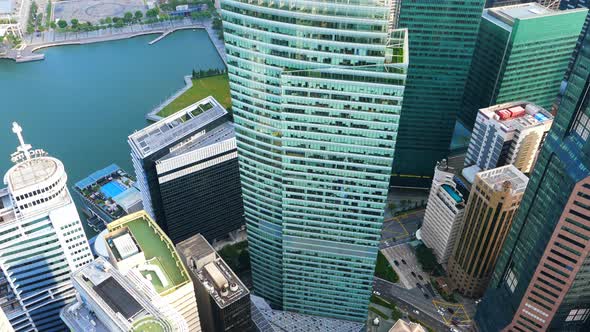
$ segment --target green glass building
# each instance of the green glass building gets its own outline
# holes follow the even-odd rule
[[[587,37],[582,45],[552,127],[547,137],[531,176],[521,204],[501,252],[490,284],[482,301],[478,306],[475,319],[478,330],[483,332],[508,331],[590,331],[590,325],[590,239],[590,41]]]
[[[364,322],[366,318],[392,165],[408,64],[407,30],[390,30],[390,3],[376,0],[278,2],[274,1],[222,0],[221,5],[244,204],[255,293],[276,307],[301,313]]]
[[[483,14],[477,43],[463,98],[462,108],[459,117],[462,124],[469,129],[473,127],[478,110],[493,105],[519,100],[526,100],[549,110],[556,99],[558,91],[585,20],[587,9],[577,9],[565,11],[553,11],[533,2],[524,4],[486,9]]]
[[[478,29],[485,0],[396,0],[394,8],[398,11],[396,26],[400,28],[407,28],[409,32],[410,63],[398,138],[396,148],[393,183],[399,185],[429,187],[436,162],[448,157],[450,144],[457,115],[460,109],[462,96],[476,41]]]

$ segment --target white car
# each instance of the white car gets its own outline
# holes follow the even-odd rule
[[[421,313],[417,310],[413,310],[414,313],[418,315]]]
[[[381,293],[377,291],[373,291],[374,294],[380,296],[381,294]]]

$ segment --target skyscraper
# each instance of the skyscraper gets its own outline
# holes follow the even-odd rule
[[[566,81],[571,73],[574,63],[577,58],[583,41],[586,37],[588,33],[588,27],[590,24],[590,15],[587,15],[575,48],[572,56],[568,65],[567,71],[565,75]],[[564,10],[568,10],[578,8],[589,8],[590,3],[586,0],[561,0],[559,3],[559,9]]]
[[[224,237],[244,225],[243,212],[234,126],[229,120],[229,113],[212,97],[208,97],[129,136],[128,141],[139,187],[141,191],[144,209],[152,216],[173,242],[177,243],[196,234],[201,233],[210,241]]]
[[[536,2],[546,7],[553,9],[558,9],[560,5],[560,0],[504,0],[486,0],[486,8],[493,7],[498,7],[512,5],[532,2]],[[561,2],[567,1],[569,0],[561,0]],[[574,0],[572,1],[578,1]],[[586,1],[582,0],[580,1]]]
[[[307,314],[327,316],[364,322],[366,316],[390,176],[408,62],[407,34],[405,30],[389,31],[390,3],[373,0],[352,3],[332,2],[258,2],[222,0],[221,5],[233,110],[236,127],[242,186],[255,293],[263,297],[276,307]]]
[[[114,221],[107,225],[108,232],[104,237],[105,246],[110,263],[122,274],[128,279],[135,280],[156,293],[185,319],[189,331],[200,332],[201,330],[197,305],[192,281],[172,242],[149,216],[145,211],[140,211]]]
[[[590,301],[588,254],[590,247],[590,151],[590,107],[590,41],[585,39],[555,119],[532,174],[522,203],[498,260],[490,285],[476,315],[476,323],[481,331],[496,331],[508,327],[513,330],[559,330],[582,331],[589,329]]]
[[[199,311],[202,332],[249,332],[254,331],[251,316],[251,310],[250,293],[248,289],[202,235],[198,234],[175,245],[180,256],[187,268],[194,285]]]
[[[452,252],[462,224],[465,210],[465,203],[464,199],[457,189],[457,185],[455,181],[455,175],[448,171],[449,170],[445,159],[441,163],[437,164],[434,175],[422,226],[420,229],[420,234],[425,245],[433,250],[438,262],[446,267],[447,261]]]
[[[477,42],[465,90],[459,119],[464,126],[472,129],[479,109],[493,105],[522,100],[534,103],[546,109],[550,109],[556,97],[570,58],[583,25],[587,12],[586,8],[566,11],[555,11],[534,3],[485,9],[483,13]]]
[[[16,164],[4,175],[4,183],[8,187],[0,191],[0,307],[16,331],[57,331],[66,328],[59,316],[60,309],[73,300],[75,293],[69,275],[72,271],[89,262],[93,259],[78,213],[67,187],[67,175],[62,162],[40,149],[33,150],[30,144],[25,144],[20,126],[14,122],[13,131],[18,137],[20,145],[12,156],[12,161]]]
[[[484,0],[446,0],[430,1],[396,0],[399,12],[397,28],[407,28],[409,33],[410,62],[397,143],[393,170],[394,174],[393,184],[416,186],[429,186],[436,162],[448,157],[449,150],[457,115],[461,106],[461,100],[476,41]]]
[[[519,206],[528,181],[527,177],[512,165],[508,165],[478,173],[475,178],[468,201],[460,233],[448,263],[448,271],[450,280],[458,292],[468,297],[475,298],[482,296],[489,282],[500,250],[510,229],[515,214]]]
[[[481,169],[485,170],[511,164],[524,173],[530,173],[546,135],[550,128],[554,117],[546,110],[532,103],[522,102],[512,102],[479,109],[464,162],[465,166],[476,165]]]
[[[77,293],[77,300],[62,309],[60,316],[72,332],[131,332],[150,331],[173,332],[190,332],[186,322],[183,317],[159,296],[153,289],[146,287],[142,275],[134,271],[124,275],[116,269],[103,257],[99,257],[94,261],[73,272],[71,278]]]

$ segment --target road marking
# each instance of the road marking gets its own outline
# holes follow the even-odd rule
[[[433,305],[439,310],[439,309],[448,314],[447,308],[453,308],[454,312],[448,320],[445,315],[441,315],[446,324],[448,325],[452,324],[453,318],[456,318],[458,321],[458,323],[470,323],[471,319],[464,307],[462,303],[452,303],[441,301],[436,300],[432,300]]]

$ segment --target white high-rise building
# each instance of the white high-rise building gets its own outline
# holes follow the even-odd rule
[[[475,165],[482,170],[487,170],[511,164],[524,173],[530,173],[545,137],[553,122],[553,116],[543,108],[532,103],[520,101],[510,103],[500,104],[479,110],[473,130],[465,160],[465,166]]]
[[[73,300],[75,293],[70,278],[70,273],[93,259],[78,213],[67,187],[67,176],[63,164],[40,149],[33,150],[31,145],[24,143],[20,126],[14,122],[13,131],[18,137],[20,145],[12,156],[12,161],[16,164],[4,175],[4,183],[7,187],[0,190],[0,306],[15,331],[62,331],[65,326],[59,316],[60,309]]]
[[[457,185],[454,180],[454,174],[448,171],[447,162],[444,160],[436,165],[432,184],[425,214],[423,224],[420,230],[420,235],[425,245],[433,250],[438,262],[444,266],[447,262],[451,253],[463,219],[465,203],[462,195],[457,189]]]

